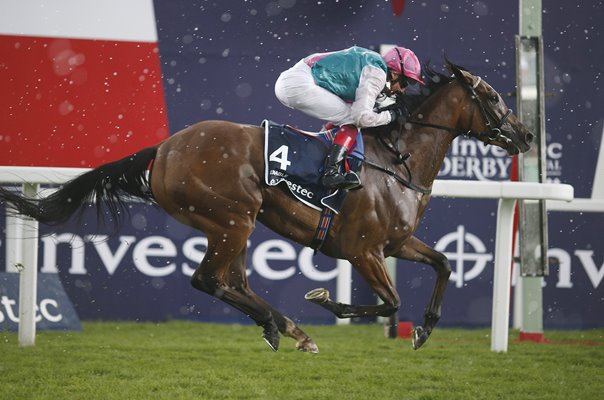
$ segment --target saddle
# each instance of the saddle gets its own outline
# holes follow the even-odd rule
[[[299,130],[288,125],[279,124],[265,119],[262,124],[265,130],[265,150],[264,154],[265,168],[265,183],[270,186],[276,186],[282,183],[286,185],[293,196],[306,205],[317,210],[323,210],[327,208],[338,214],[346,194],[346,191],[328,189],[319,182],[324,170],[324,161],[338,128],[319,132],[311,132]],[[360,172],[364,155],[364,149],[362,136],[359,130],[355,147],[350,150],[344,167],[355,174]]]

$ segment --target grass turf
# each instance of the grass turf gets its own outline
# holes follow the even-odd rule
[[[558,344],[516,342],[517,332],[511,332],[508,353],[490,352],[490,330],[437,329],[423,348],[413,352],[409,340],[384,338],[383,328],[377,325],[329,326],[307,326],[302,328],[317,341],[321,354],[306,354],[296,351],[292,339],[282,337],[280,351],[274,354],[260,337],[261,329],[255,326],[227,325],[188,322],[148,323],[110,322],[84,322],[84,332],[40,332],[34,347],[19,348],[16,333],[0,332],[0,399],[325,399],[592,399],[601,398],[604,388],[604,330],[546,332],[546,338]]]

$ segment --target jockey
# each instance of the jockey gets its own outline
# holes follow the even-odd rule
[[[284,105],[328,122],[327,126],[340,126],[325,162],[325,171],[321,179],[322,184],[329,188],[352,189],[361,185],[357,174],[351,173],[340,175],[339,169],[347,154],[356,142],[358,128],[372,127],[385,125],[403,116],[403,112],[400,108],[379,112],[374,111],[376,100],[380,94],[404,93],[408,84],[417,82],[424,84],[420,76],[421,70],[419,60],[412,51],[403,47],[394,47],[382,57],[376,52],[355,46],[347,49],[333,52],[313,54],[304,58],[289,69],[281,73],[275,84],[275,95]]]

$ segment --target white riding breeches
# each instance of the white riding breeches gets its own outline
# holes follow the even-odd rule
[[[285,106],[299,110],[313,117],[339,125],[352,124],[351,104],[346,102],[336,95],[329,91],[315,84],[310,68],[302,59],[291,68],[281,73],[275,84],[275,92],[276,96]]]
[[[310,67],[302,60],[281,74],[275,84],[275,95],[285,106],[299,110],[313,117],[339,125],[353,124],[360,128],[365,127],[384,125],[390,122],[390,114],[386,112],[378,113],[373,112],[373,105],[378,94],[383,86],[381,76],[377,80],[373,75],[375,68],[364,70],[357,93],[357,98],[354,103],[348,103],[333,93],[315,84]],[[377,71],[384,75],[385,82],[385,73]]]

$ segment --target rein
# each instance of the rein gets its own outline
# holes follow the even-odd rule
[[[443,130],[454,133],[457,135],[463,135],[467,137],[474,138],[480,140],[484,138],[492,139],[496,139],[497,136],[492,137],[489,133],[485,132],[475,132],[471,130],[467,130],[460,128],[454,128],[442,125],[429,123],[416,120],[407,120],[407,123]]]
[[[396,146],[388,142],[380,134],[378,137],[379,142],[388,150],[395,155],[396,159],[395,164],[402,164],[407,172],[409,179],[407,179],[397,174],[395,170],[379,164],[367,158],[362,158],[358,156],[351,154],[349,156],[355,159],[391,176],[405,187],[423,194],[431,194],[431,188],[427,189],[414,184],[412,181],[412,173],[406,161],[410,158],[411,154],[410,153],[402,154],[398,148],[398,143],[402,134],[403,125],[401,124],[397,141]]]
[[[368,165],[378,170],[383,172],[392,177],[404,186],[408,188],[423,194],[430,194],[432,189],[426,189],[418,186],[411,182],[411,172],[405,160],[409,158],[410,154],[405,154],[402,163],[410,177],[409,181],[399,175],[393,170],[389,168],[376,163],[368,159],[367,158],[363,159],[355,155],[349,155],[354,158],[355,158]]]

